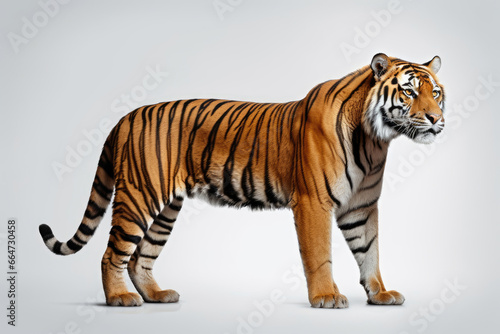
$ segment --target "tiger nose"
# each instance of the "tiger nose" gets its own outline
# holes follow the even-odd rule
[[[437,114],[431,113],[426,113],[425,115],[428,120],[433,124],[435,124],[441,117],[442,116]]]

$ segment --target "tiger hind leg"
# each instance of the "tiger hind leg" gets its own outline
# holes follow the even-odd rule
[[[155,261],[161,252],[169,237],[183,203],[183,197],[175,197],[161,212],[154,220],[152,224],[137,247],[128,264],[128,273],[135,287],[142,297],[147,302],[155,302],[166,303],[177,302],[179,299],[179,294],[173,290],[161,290],[153,276],[152,270]]]
[[[130,221],[131,217],[121,212],[115,211],[113,214],[113,226],[111,230],[109,239],[108,246],[102,259],[101,265],[103,285],[107,304],[113,306],[138,306],[142,305],[143,301],[140,295],[136,293],[128,291],[123,273],[127,266],[130,258],[139,243],[143,238],[146,228],[146,223]]]

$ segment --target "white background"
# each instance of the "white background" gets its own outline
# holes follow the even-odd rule
[[[500,226],[497,214],[500,196],[498,136],[500,85],[486,90],[480,78],[500,83],[499,4],[494,1],[401,1],[386,22],[377,23],[373,13],[393,9],[387,1],[256,1],[220,0],[232,9],[218,14],[212,0],[184,1],[72,1],[59,7],[45,23],[42,6],[35,0],[4,1],[0,14],[1,80],[1,218],[0,245],[5,253],[7,218],[18,219],[18,324],[14,329],[6,324],[7,282],[1,278],[2,332],[15,333],[95,333],[145,331],[154,333],[280,333],[332,332],[337,333],[497,333],[499,264],[498,238]],[[212,97],[256,101],[277,102],[301,99],[315,84],[342,76],[367,64],[378,51],[415,62],[426,62],[438,53],[443,63],[439,76],[448,96],[447,123],[441,143],[425,147],[401,138],[391,144],[380,208],[380,239],[381,269],[387,288],[400,290],[407,299],[402,307],[367,306],[356,264],[338,229],[333,230],[333,275],[342,292],[350,299],[350,308],[343,310],[310,309],[290,211],[258,212],[211,207],[195,200],[186,203],[173,234],[154,269],[161,287],[176,289],[181,295],[180,303],[168,305],[151,304],[136,308],[112,308],[104,306],[99,263],[106,246],[111,218],[108,212],[91,243],[76,255],[57,257],[46,249],[38,233],[38,224],[48,223],[61,241],[72,236],[83,216],[103,141],[96,132],[103,118],[115,123],[123,114],[123,94],[132,96],[134,106],[191,97]],[[87,148],[89,153],[58,179],[53,165],[66,163],[68,150]],[[156,69],[169,73],[149,82],[148,91],[141,88],[149,70]],[[262,312],[256,305],[281,292],[282,297]],[[40,26],[30,34],[23,26],[35,18]],[[340,48],[348,44],[358,49],[348,57]],[[88,143],[84,131],[96,134],[96,145]],[[457,282],[463,288],[453,293],[446,282]],[[25,39],[23,43],[13,47],[13,34]],[[368,31],[371,36],[362,41],[359,31]],[[0,262],[6,273],[6,252]],[[474,94],[490,94],[480,100]]]

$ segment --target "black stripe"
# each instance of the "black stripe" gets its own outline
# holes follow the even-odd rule
[[[353,208],[344,213],[338,217],[337,216],[337,221],[339,221],[348,214],[360,209],[366,208],[371,206],[377,202],[379,198],[377,197],[376,199],[370,202]]]
[[[161,221],[155,220],[153,224],[155,224],[168,231],[171,231],[173,227],[160,222]]]
[[[89,219],[94,219],[96,218],[104,215],[106,208],[102,208],[97,205],[93,200],[89,200],[87,208],[85,212],[85,217]]]
[[[56,241],[54,245],[52,250],[55,254],[62,255],[61,250],[62,243],[58,241]]]
[[[352,240],[360,239],[360,236],[356,236],[356,237],[345,238],[346,241],[349,242],[354,241]]]
[[[69,240],[66,244],[70,249],[76,252],[80,250],[83,246],[76,243],[72,240]]]
[[[360,157],[361,150],[363,131],[361,126],[357,126],[353,131],[352,136],[352,152],[354,156],[354,160],[359,169],[363,172],[363,175],[366,175],[366,171],[364,166],[361,161],[361,155]]]
[[[110,260],[109,263],[113,266],[120,270],[123,270],[124,268],[119,266],[115,264]]]
[[[335,204],[339,207],[341,206],[341,202],[334,196],[329,184],[329,182],[325,173],[324,174],[324,178],[327,191],[329,196]]]
[[[382,181],[382,177],[377,180],[377,181],[370,185],[365,187],[363,187],[358,191],[362,191],[371,189],[375,187]]]
[[[139,256],[142,257],[151,259],[156,260],[158,257],[158,255],[154,256],[156,255],[149,255],[140,253]]]
[[[93,189],[102,197],[108,200],[110,200],[111,195],[113,191],[114,190],[107,187],[106,187],[100,179],[98,175],[96,175],[93,186]]]
[[[348,230],[353,229],[357,227],[365,225],[368,219],[367,217],[366,219],[350,223],[346,223],[346,224],[339,225],[339,229],[344,230]]]
[[[110,178],[114,179],[114,175],[113,166],[112,162],[107,155],[106,149],[106,145],[110,144],[107,140],[101,154],[101,156],[98,163],[98,166],[104,170],[105,172]]]
[[[350,186],[350,189],[354,188],[353,187],[352,181],[348,170],[348,165],[346,161],[345,166],[345,174],[347,179]]]
[[[383,97],[384,99],[383,105],[385,105],[388,97],[388,89],[389,89],[387,85],[385,86],[384,87]]]
[[[154,239],[146,233],[144,239],[148,241],[150,244],[160,246],[164,246],[166,244],[167,240],[156,240]]]
[[[173,210],[178,211],[180,211],[182,207],[182,206],[177,205],[173,204],[170,204],[169,207],[170,208]]]
[[[384,158],[380,163],[373,167],[373,168],[368,175],[368,176],[373,175],[377,173],[381,170],[382,170],[385,165],[385,163],[386,159]]]
[[[366,136],[364,136],[365,140],[365,144],[363,146],[363,152],[365,159],[365,160],[368,164],[368,171],[370,171],[372,167],[372,163],[373,163],[371,155],[368,154],[367,149]],[[374,142],[373,145],[375,145]]]
[[[87,236],[92,236],[94,234],[95,230],[96,229],[92,229],[88,226],[82,223],[79,227],[78,230],[83,234]]]
[[[160,220],[170,223],[174,223],[176,220],[176,218],[174,218],[172,219],[167,217],[161,213],[156,217],[156,220]]]
[[[166,194],[167,192],[165,188],[166,183],[165,181],[163,163],[161,156],[162,149],[160,139],[160,129],[164,112],[165,107],[169,103],[164,103],[158,107],[158,111],[156,113],[156,130],[155,151],[156,157],[158,164],[158,174],[160,179],[160,183],[161,197],[163,204],[166,199]],[[171,132],[168,132],[169,137]],[[169,127],[171,124],[169,121]]]
[[[227,168],[227,164],[223,170],[223,185],[222,190],[223,194],[229,198],[234,204],[238,203],[242,201],[240,198],[238,193],[234,187],[232,183],[232,169]],[[214,187],[216,194],[219,190],[215,187]]]
[[[269,168],[267,159],[267,154],[266,152],[266,156],[265,175],[264,177],[265,181],[265,192],[267,200],[267,202],[272,204],[276,204],[280,203],[280,201],[276,194],[274,193],[274,189],[271,183],[271,178],[269,175]]]
[[[172,232],[168,230],[166,231],[159,231],[149,230],[152,231],[154,233],[156,233],[162,235],[170,235],[171,233]]]
[[[76,233],[73,237],[74,240],[79,243],[84,245],[87,244],[87,241],[84,241],[79,238],[77,234]]]
[[[366,253],[368,251],[376,237],[376,235],[375,235],[366,246],[361,247],[357,248],[351,250],[353,254],[360,253]]]
[[[332,261],[331,260],[327,260],[324,262],[315,269],[312,273],[316,273],[320,268],[326,264],[330,263],[331,265]]]
[[[115,238],[117,233],[118,233],[120,238],[124,241],[131,242],[137,245],[142,239],[142,237],[140,236],[133,235],[127,234],[121,226],[117,225],[116,225],[114,226],[113,226],[110,232],[110,234],[115,236]]]
[[[115,254],[125,256],[129,256],[132,255],[125,252],[120,250],[116,247],[112,241],[109,241],[108,243],[108,247],[110,247],[112,249]]]

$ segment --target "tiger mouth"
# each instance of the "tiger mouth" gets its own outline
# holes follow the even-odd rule
[[[430,128],[424,130],[410,123],[405,120],[399,122],[395,120],[386,120],[386,124],[388,125],[397,132],[410,138],[410,139],[414,139],[420,135],[432,135],[436,136],[443,130],[441,129]]]
[[[436,130],[432,128],[429,129],[423,132],[423,134],[432,133],[430,134],[436,135],[440,133],[442,131],[440,130]]]
[[[419,135],[429,135],[436,136],[443,130],[438,128],[439,129],[430,128],[426,130],[423,131],[415,128],[415,130],[412,137],[409,138],[413,138],[412,139]]]

